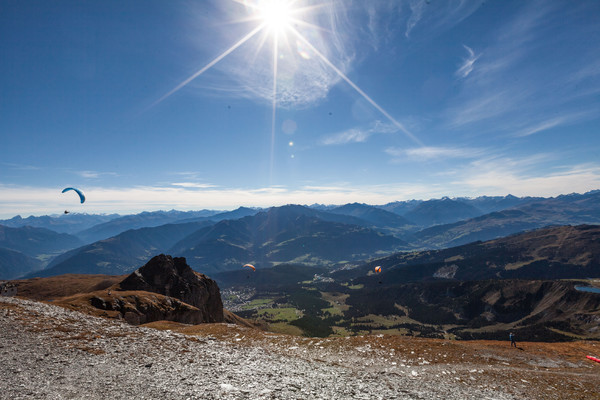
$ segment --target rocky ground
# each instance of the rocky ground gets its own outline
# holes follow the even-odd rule
[[[155,323],[147,327],[130,326],[120,321],[97,318],[44,303],[0,296],[0,399],[349,399],[600,399],[600,365],[584,358],[586,354],[600,355],[600,343],[584,342],[555,344],[519,343],[519,349],[512,349],[504,342],[464,342],[385,336],[371,336],[327,339],[305,338],[273,334],[230,324],[209,324],[194,326],[171,323]]]

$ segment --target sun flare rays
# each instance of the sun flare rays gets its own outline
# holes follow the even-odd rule
[[[316,61],[311,60],[315,55],[325,68],[329,68],[331,76],[336,76],[345,82],[357,93],[411,140],[422,147],[422,142],[400,122],[389,113],[348,77],[346,73],[326,56],[328,42],[322,39],[317,45],[308,38],[320,37],[328,32],[312,19],[320,10],[335,9],[336,4],[326,0],[321,2],[305,1],[308,5],[301,6],[301,0],[228,0],[241,6],[246,10],[246,15],[241,14],[237,21],[241,23],[253,23],[257,25],[244,35],[237,42],[153,103],[151,107],[157,105],[186,86],[260,33],[260,41],[253,58],[257,57],[268,41],[272,44],[270,65],[272,69],[270,95],[271,111],[270,164],[271,176],[273,172],[276,132],[276,113],[279,106],[278,97],[282,89],[278,83],[281,72],[289,68],[295,71],[314,67]],[[294,56],[284,58],[283,53],[292,54],[295,50]],[[282,49],[282,44],[287,47]]]

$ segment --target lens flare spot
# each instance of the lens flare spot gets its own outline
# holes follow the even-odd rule
[[[301,57],[307,60],[309,60],[311,57],[306,46],[299,40],[296,40],[296,44],[297,52]]]
[[[292,141],[291,141],[287,144],[291,147],[295,146],[294,145],[294,142]]]

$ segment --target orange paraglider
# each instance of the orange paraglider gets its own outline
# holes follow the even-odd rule
[[[251,264],[246,264],[242,267],[246,267],[250,268],[254,271],[257,269]]]
[[[381,272],[381,268],[380,266],[376,266],[374,269],[374,270],[376,273],[380,273]]]

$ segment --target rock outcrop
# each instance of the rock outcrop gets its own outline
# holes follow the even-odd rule
[[[166,320],[192,324],[219,322],[225,321],[223,306],[219,288],[215,281],[202,274],[193,271],[184,258],[174,258],[168,255],[161,254],[152,258],[148,263],[135,271],[112,289],[105,293],[94,295],[87,300],[88,304],[97,309],[107,311],[106,316],[123,318],[132,324],[136,325],[161,320]]]

